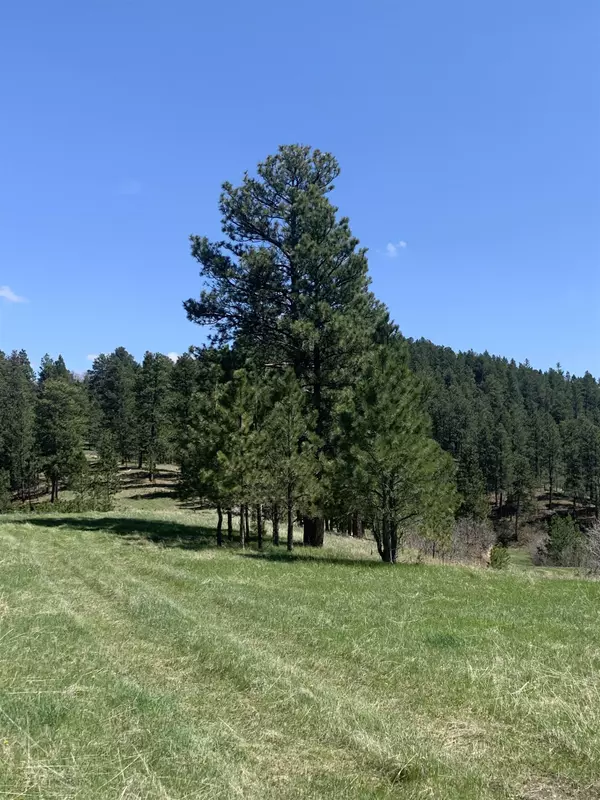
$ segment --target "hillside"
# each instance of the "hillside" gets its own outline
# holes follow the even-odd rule
[[[0,795],[10,797],[92,800],[176,798],[404,798],[431,797],[460,800],[495,798],[600,798],[600,700],[598,685],[600,583],[512,567],[509,572],[407,563],[392,568],[378,561],[373,543],[328,535],[324,550],[287,554],[268,545],[261,556],[253,549],[215,548],[214,514],[174,504],[166,475],[152,489],[132,472],[115,511],[109,514],[4,516],[0,528],[2,554],[0,712],[2,718]]]

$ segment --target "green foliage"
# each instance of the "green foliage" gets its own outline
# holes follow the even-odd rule
[[[10,488],[22,500],[26,499],[35,487],[37,466],[35,447],[35,413],[36,391],[34,374],[26,353],[14,351],[8,359],[0,357],[0,465],[8,471]]]
[[[510,555],[507,547],[497,544],[490,550],[490,567],[497,570],[506,569],[510,562]]]
[[[347,218],[339,218],[328,197],[340,169],[332,155],[294,144],[282,147],[258,166],[256,178],[246,174],[239,188],[225,182],[220,203],[225,241],[212,243],[205,237],[192,236],[192,254],[200,265],[204,287],[199,300],[190,299],[184,304],[189,318],[199,324],[212,326],[218,344],[235,342],[236,347],[259,367],[292,368],[315,412],[314,431],[322,446],[321,457],[330,458],[334,407],[342,389],[354,383],[362,355],[368,350],[378,325],[386,325],[387,315],[368,290],[366,254],[351,233]],[[316,513],[322,513],[328,502],[326,484],[319,479],[314,497]],[[317,478],[325,475],[324,464]]]
[[[0,514],[10,510],[12,503],[11,504],[12,499],[10,487],[10,473],[6,470],[0,470]]]
[[[304,517],[305,544],[321,545],[324,517],[374,531],[384,559],[392,561],[406,527],[443,553],[451,551],[451,516],[484,521],[493,500],[497,517],[514,519],[513,537],[537,490],[546,484],[550,508],[568,495],[575,514],[600,512],[600,385],[588,372],[581,379],[565,374],[559,366],[544,373],[489,354],[457,353],[422,340],[405,342],[369,288],[366,253],[330,199],[340,169],[334,156],[301,145],[283,146],[235,187],[225,182],[220,201],[223,241],[192,236],[192,254],[199,264],[204,291],[184,304],[189,319],[212,328],[212,345],[189,350],[174,366],[165,355],[147,352],[140,366],[123,347],[97,358],[82,384],[60,357],[43,356],[37,382],[25,353],[0,354],[0,469],[13,496],[32,501],[44,471],[55,502],[61,486],[79,484],[82,501],[109,507],[116,485],[117,460],[145,465],[152,480],[158,461],[174,459],[181,467],[181,495],[216,505],[220,514],[239,508],[241,521],[253,509],[260,538],[262,517],[286,509],[288,518]],[[99,453],[93,469],[87,473],[83,450],[84,441]]]
[[[293,550],[293,521],[294,509],[299,508],[305,514],[314,514],[317,491],[318,457],[318,441],[314,432],[314,411],[307,407],[307,398],[291,370],[287,370],[283,375],[273,375],[265,388],[270,396],[270,407],[259,434],[259,464],[265,467],[263,491],[264,497],[272,506],[285,508],[287,521],[287,549]]]
[[[486,519],[489,513],[489,505],[486,498],[484,477],[480,466],[479,455],[476,442],[473,436],[469,436],[462,444],[457,460],[457,469],[456,476],[457,488],[461,499],[457,512],[458,516],[482,520]]]
[[[569,516],[555,516],[550,523],[547,545],[547,554],[551,563],[558,566],[579,566],[583,555],[585,542],[581,530],[575,521]]]
[[[97,449],[97,459],[91,474],[91,492],[94,506],[99,509],[111,510],[114,495],[119,491],[119,480],[117,448],[114,436],[110,431],[105,431],[101,436]]]
[[[426,386],[426,405],[432,419],[434,437],[458,462],[458,479],[464,499],[478,483],[473,448],[477,451],[477,459],[487,492],[493,493],[497,507],[511,501],[518,518],[530,500],[533,490],[545,484],[548,490],[548,505],[553,507],[561,494],[569,496],[575,506],[590,504],[600,510],[600,385],[588,372],[581,379],[564,373],[560,367],[543,372],[487,353],[457,352],[420,340],[408,342],[411,366]]]
[[[429,436],[428,420],[419,408],[419,386],[409,372],[401,344],[395,339],[374,349],[350,401],[350,412],[342,411],[340,423],[343,428],[347,451],[347,461],[351,470],[350,482],[352,493],[359,499],[364,515],[371,520],[379,552],[383,560],[393,563],[396,559],[398,544],[407,525],[426,537],[444,539],[450,535],[457,499],[451,460]]]
[[[53,360],[47,353],[41,359],[38,381],[40,385],[49,380],[58,380],[73,381],[73,376],[67,368],[62,355],[59,355],[57,359]]]
[[[71,480],[81,473],[85,466],[85,459],[83,451],[83,436],[86,425],[84,396],[80,385],[57,378],[47,378],[41,385],[37,407],[36,429],[38,450],[40,454],[42,467],[51,486],[52,500],[57,500],[60,483]]]
[[[114,436],[119,457],[124,464],[139,454],[138,430],[136,411],[136,382],[139,366],[125,348],[119,347],[109,355],[101,355],[95,360],[87,378],[87,386],[90,394],[91,410],[91,440],[96,444],[103,430],[109,430]]]
[[[168,357],[159,353],[146,352],[141,368],[137,373],[136,394],[137,442],[141,460],[147,464],[149,479],[153,480],[157,462],[166,460],[170,457],[169,447],[172,437],[172,432],[170,413],[170,383],[173,364]]]

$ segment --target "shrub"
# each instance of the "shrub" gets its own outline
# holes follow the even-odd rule
[[[510,557],[507,547],[500,545],[495,545],[492,549],[490,555],[490,566],[494,569],[498,569],[498,570],[507,568],[510,561]]]
[[[457,521],[453,530],[448,554],[453,560],[464,561],[488,561],[490,551],[496,540],[496,535],[489,521],[472,518],[462,518]]]
[[[546,548],[548,561],[555,566],[570,567],[581,566],[585,558],[585,542],[581,530],[575,521],[570,517],[560,517],[556,516],[551,520]]]

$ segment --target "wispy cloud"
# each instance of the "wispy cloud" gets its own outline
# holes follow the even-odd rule
[[[9,302],[15,303],[19,303],[26,302],[26,298],[20,296],[13,292],[9,286],[0,286],[0,298],[3,298]]]
[[[385,252],[388,257],[392,258],[396,258],[401,250],[406,248],[407,244],[405,240],[401,240],[395,243],[389,242],[386,246]]]
[[[141,183],[137,180],[133,179],[130,179],[123,182],[118,186],[117,190],[117,194],[122,195],[128,196],[132,196],[140,194],[142,187]]]
[[[176,352],[170,352],[166,355],[171,361],[175,362],[179,359],[180,354]]]
[[[96,354],[88,354],[86,357],[88,361],[92,361],[91,362],[95,361],[98,357],[98,355]]]

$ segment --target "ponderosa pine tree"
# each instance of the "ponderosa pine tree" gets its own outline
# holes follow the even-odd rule
[[[111,510],[114,495],[119,491],[119,471],[117,450],[114,435],[109,431],[104,431],[101,435],[96,447],[97,460],[94,465],[93,476],[93,490],[96,502],[102,510]]]
[[[578,419],[568,419],[562,422],[560,428],[562,440],[562,446],[564,469],[564,490],[573,498],[573,512],[585,494],[585,481],[582,451],[582,418]]]
[[[53,360],[47,353],[41,358],[38,380],[40,385],[49,379],[53,379],[72,380],[73,376],[69,371],[66,366],[63,356],[59,355],[57,359]]]
[[[220,455],[231,445],[230,435],[235,425],[235,421],[222,404],[224,371],[217,358],[205,359],[202,365],[196,364],[196,373],[202,372],[202,389],[196,388],[186,400],[184,406],[177,408],[182,413],[176,424],[178,433],[177,456],[180,468],[180,492],[183,497],[208,501],[216,506],[218,515],[217,544],[222,546],[223,508],[229,511],[236,500],[234,496],[234,484]],[[243,513],[240,518],[243,524]]]
[[[139,453],[136,419],[136,401],[135,394],[136,378],[139,367],[132,355],[124,347],[120,347],[110,354],[97,356],[87,377],[87,384],[89,388],[93,421],[92,441],[98,439],[101,431],[106,428],[113,434],[120,460],[124,464],[133,459],[134,455]]]
[[[494,491],[500,514],[502,514],[503,499],[506,495],[511,484],[512,476],[512,449],[510,437],[504,423],[504,419],[496,422],[493,429],[492,450]]]
[[[581,423],[579,445],[582,475],[585,495],[594,507],[596,517],[598,517],[600,501],[600,428],[594,424],[589,418],[584,418]]]
[[[35,376],[25,351],[14,351],[6,362],[5,377],[5,391],[6,415],[4,429],[4,443],[7,451],[10,480],[10,488],[18,493],[21,501],[31,500],[31,494],[37,482],[37,466],[35,454],[35,405],[36,401],[35,384]]]
[[[259,432],[258,453],[258,468],[262,473],[264,495],[272,507],[286,509],[287,549],[293,550],[293,523],[296,509],[300,508],[304,514],[312,512],[318,472],[317,454],[318,444],[314,431],[314,410],[307,406],[307,395],[302,389],[293,371],[289,369],[282,374],[272,374],[268,387],[272,402]]]
[[[383,561],[395,564],[399,542],[408,525],[428,539],[442,538],[451,528],[458,502],[452,460],[430,436],[429,421],[419,402],[419,386],[408,368],[406,355],[400,342],[393,338],[388,342],[378,345],[369,356],[362,376],[355,390],[348,397],[349,410],[340,412],[340,424],[345,431],[343,439],[347,444],[349,463],[353,466],[352,487],[372,525],[379,553]]]
[[[476,443],[477,437],[474,431],[468,431],[464,437],[456,461],[456,474],[457,488],[461,499],[458,511],[459,516],[471,517],[475,519],[485,519],[489,513],[489,507],[486,498],[484,477],[480,466],[478,449]]]
[[[198,359],[188,352],[179,357],[173,366],[170,379],[169,402],[169,415],[171,423],[171,443],[175,461],[179,463],[179,454],[185,450],[189,437],[188,429],[191,421],[195,393],[201,389],[201,377]]]
[[[541,425],[541,449],[542,473],[548,482],[548,492],[549,508],[552,509],[553,505],[553,495],[556,485],[559,467],[560,467],[562,446],[559,428],[551,414],[547,411],[543,413]]]
[[[511,478],[510,486],[511,496],[515,509],[515,537],[517,537],[520,518],[524,508],[530,498],[533,485],[533,477],[530,460],[530,444],[525,415],[520,404],[515,407],[511,421],[512,425]]]
[[[230,380],[219,387],[217,412],[219,416],[222,439],[222,447],[216,452],[216,490],[225,500],[228,507],[232,501],[239,506],[240,534],[240,542],[243,549],[250,534],[249,525],[249,510],[252,505],[262,501],[261,492],[264,486],[263,474],[261,470],[260,445],[257,430],[257,417],[261,403],[261,388],[257,380],[251,380],[246,369],[239,369],[234,372]],[[219,514],[219,520],[222,527],[222,518]],[[223,506],[219,502],[218,511]]]
[[[173,362],[166,356],[159,353],[152,353],[148,351],[145,355],[141,367],[137,372],[136,391],[137,440],[141,461],[146,463],[150,482],[154,480],[158,460],[164,460],[168,452],[171,439],[170,396],[170,384]]]
[[[85,458],[83,450],[86,421],[84,414],[84,397],[80,385],[62,378],[46,378],[41,385],[36,410],[36,430],[37,446],[41,459],[41,464],[51,488],[51,501],[55,502],[58,498],[60,484],[73,478],[82,472],[85,464]]]
[[[245,176],[237,189],[225,182],[220,202],[224,240],[212,243],[205,237],[191,236],[192,254],[201,266],[200,274],[206,286],[198,300],[190,299],[184,305],[190,320],[213,327],[218,343],[235,343],[259,363],[291,369],[308,393],[315,413],[315,433],[327,449],[337,391],[355,380],[360,358],[368,347],[373,327],[382,311],[368,290],[366,251],[359,249],[346,218],[339,218],[328,197],[340,169],[333,156],[308,147],[287,145],[258,165],[258,177]],[[323,540],[323,519],[318,516],[306,520],[305,537],[308,544],[321,545]],[[317,509],[325,504],[322,493]]]

